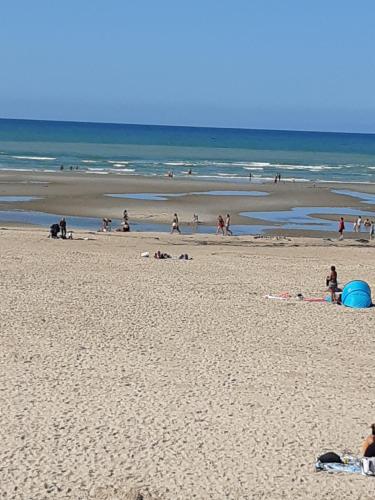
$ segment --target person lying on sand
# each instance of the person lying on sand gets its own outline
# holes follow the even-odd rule
[[[330,274],[327,278],[327,285],[330,291],[331,295],[331,299],[332,303],[336,303],[336,294],[335,294],[337,287],[338,282],[337,281],[337,274],[335,266],[331,266],[330,270]]]
[[[160,250],[158,251],[154,254],[154,258],[159,259],[167,259],[172,257],[169,254],[160,252]]]

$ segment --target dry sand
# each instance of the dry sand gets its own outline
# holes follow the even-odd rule
[[[265,294],[286,291],[321,297],[327,269],[333,262],[337,265],[340,282],[362,277],[375,287],[374,248],[346,242],[339,246],[320,240],[273,241],[268,239],[107,234],[89,235],[92,240],[74,241],[50,240],[42,230],[0,230],[1,367],[0,466],[0,497],[8,499],[125,499],[132,487],[151,494],[143,498],[170,500],[211,499],[374,499],[375,483],[370,477],[314,473],[314,458],[327,449],[357,451],[375,418],[373,357],[374,353],[374,310],[351,310],[329,304],[273,301],[262,298]],[[193,261],[162,261],[140,258],[140,252],[160,249],[173,254],[190,253]]]

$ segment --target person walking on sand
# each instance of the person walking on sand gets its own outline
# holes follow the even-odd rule
[[[327,278],[327,283],[329,290],[331,294],[331,301],[332,303],[336,303],[336,297],[335,293],[337,288],[338,283],[337,278],[337,274],[335,266],[331,266],[330,270],[330,274]]]
[[[228,214],[226,215],[225,226],[225,234],[228,236],[232,236],[233,234],[230,228],[231,221],[230,218],[230,214]]]
[[[62,217],[59,223],[61,236],[62,239],[66,239],[66,221],[65,217]]]
[[[343,235],[345,228],[344,218],[342,216],[339,221],[339,225],[338,229],[339,235],[339,240],[343,240],[344,236]]]
[[[179,220],[177,214],[178,213],[175,213],[173,218],[172,223],[171,234],[175,233],[173,232],[178,232],[180,235],[181,233],[179,226]]]
[[[217,230],[216,234],[218,235],[220,232],[223,236],[224,235],[224,231],[225,225],[223,217],[220,214],[217,219]]]
[[[375,228],[375,224],[373,220],[371,220],[371,223],[369,233],[369,239],[370,241],[374,239]]]
[[[126,209],[123,212],[123,221],[124,223],[128,223],[128,213]]]
[[[361,216],[358,216],[356,223],[356,232],[361,232],[362,218]]]

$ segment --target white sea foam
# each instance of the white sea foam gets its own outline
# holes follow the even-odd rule
[[[164,162],[163,164],[167,166],[190,166],[194,165],[193,163],[189,162]]]
[[[56,158],[54,157],[47,157],[29,156],[11,156],[11,158],[18,159],[30,160],[34,160],[47,161],[56,160]]]
[[[108,160],[107,162],[111,164],[115,164],[126,165],[130,162],[129,161],[115,160]]]
[[[116,169],[110,169],[111,172],[117,172],[115,173],[122,172],[135,172],[135,169],[123,168],[118,168]]]
[[[99,163],[99,160],[81,160],[82,163],[92,164],[97,163]]]
[[[253,171],[262,171],[265,169],[262,167],[242,167],[246,170]]]

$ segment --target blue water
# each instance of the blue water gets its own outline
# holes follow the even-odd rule
[[[79,171],[101,174],[164,176],[171,169],[177,177],[183,176],[198,180],[207,179],[250,183],[249,173],[253,183],[272,181],[276,173],[280,173],[284,181],[330,181],[375,182],[375,135],[334,133],[254,130],[105,124],[0,119],[0,169],[60,171],[60,165],[64,166],[63,175],[69,175],[71,166]]]
[[[25,202],[34,200],[40,198],[33,196],[6,196],[0,195],[0,202]]]
[[[317,215],[332,215],[343,216],[347,215],[356,217],[360,215],[363,217],[370,217],[375,219],[375,213],[371,212],[365,212],[358,209],[346,208],[318,207],[297,207],[290,210],[280,211],[256,212],[244,212],[240,215],[271,223],[277,223],[279,228],[286,230],[290,229],[314,231],[338,231],[338,221],[326,220],[315,216]]]
[[[360,199],[362,203],[373,204],[375,204],[375,196],[374,194],[359,192],[348,190],[332,190],[332,192],[342,195],[350,196],[357,199]]]

